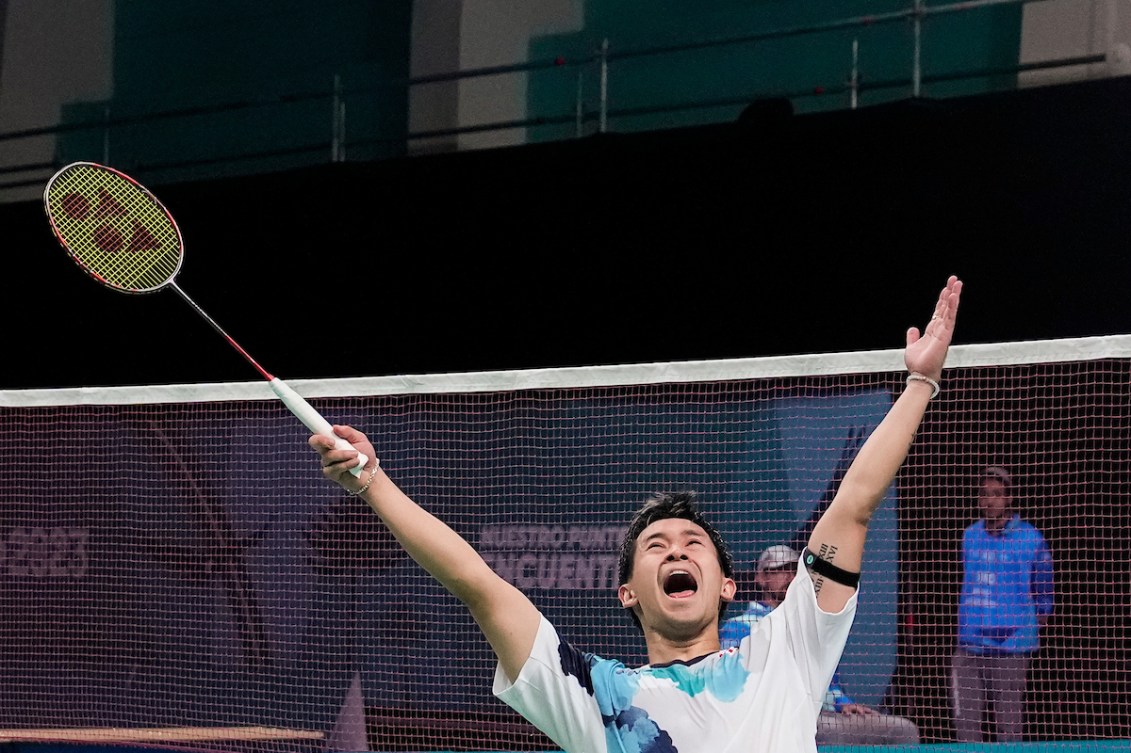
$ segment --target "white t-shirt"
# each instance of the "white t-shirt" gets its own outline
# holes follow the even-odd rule
[[[799,563],[799,574],[790,585],[785,600],[736,647],[691,660],[628,669],[623,663],[583,652],[560,640],[554,627],[543,617],[530,656],[513,684],[498,666],[492,692],[531,722],[568,753],[771,753],[816,752],[816,718],[843,651],[856,610],[856,595],[836,614],[819,610],[807,568]]]

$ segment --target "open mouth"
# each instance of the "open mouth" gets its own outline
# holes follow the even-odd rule
[[[691,596],[697,591],[698,585],[695,579],[688,571],[676,570],[668,574],[663,583],[664,593],[673,598],[685,598]]]

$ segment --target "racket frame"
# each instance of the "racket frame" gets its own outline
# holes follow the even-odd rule
[[[174,280],[181,268],[184,258],[184,242],[180,228],[172,214],[160,199],[138,181],[117,169],[93,162],[81,161],[71,163],[58,170],[49,180],[44,189],[44,210],[56,239],[79,268],[97,282],[116,291],[131,294],[149,294],[170,287],[266,379],[275,395],[312,432],[328,436],[335,440],[337,449],[355,449],[345,440],[334,433],[331,425],[318,411],[281,379],[268,372],[232,337],[208,314],[179,287]],[[52,190],[57,182],[69,173],[79,169],[91,169],[108,173],[126,181],[162,212],[176,236],[176,265],[162,283],[143,288],[133,288],[115,283],[97,272],[72,248],[56,219],[52,204]],[[358,461],[349,471],[357,478],[368,463],[367,455],[358,452]]]

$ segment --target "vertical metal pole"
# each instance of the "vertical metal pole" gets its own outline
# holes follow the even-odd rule
[[[341,130],[342,126],[341,121],[342,116],[341,101],[341,80],[339,74],[334,74],[333,81],[331,112],[331,149],[330,158],[331,162],[342,162]]]
[[[849,84],[850,96],[850,109],[857,109],[858,103],[859,69],[859,63],[858,38],[854,38],[852,45],[852,64]]]
[[[600,133],[605,133],[607,129],[608,91],[608,55],[609,43],[607,37],[602,41],[600,60],[600,98],[599,125],[598,129]]]
[[[583,132],[584,111],[583,102],[583,71],[579,69],[577,76],[577,80],[575,100],[575,137],[580,138],[584,135]]]
[[[104,119],[103,140],[102,149],[103,147],[102,160],[104,165],[110,165],[110,121],[111,117],[110,104],[104,105],[104,111],[103,115]]]
[[[913,0],[913,38],[914,42],[913,51],[912,86],[912,97],[919,98],[921,91],[921,42],[923,13],[922,0]]]
[[[338,151],[339,161],[345,162],[346,158],[346,103],[344,95],[340,101],[338,111],[338,117],[339,127],[337,140],[338,142]]]

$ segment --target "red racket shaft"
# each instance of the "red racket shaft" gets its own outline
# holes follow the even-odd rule
[[[311,432],[329,437],[334,440],[336,449],[345,450],[356,450],[350,443],[335,434],[331,425],[318,411],[281,379],[270,374],[259,364],[226,332],[174,282],[170,280],[169,285],[214,329],[226,339],[269,383],[273,391],[286,406]],[[357,464],[350,468],[350,472],[357,478],[368,463],[367,456],[359,452]]]

